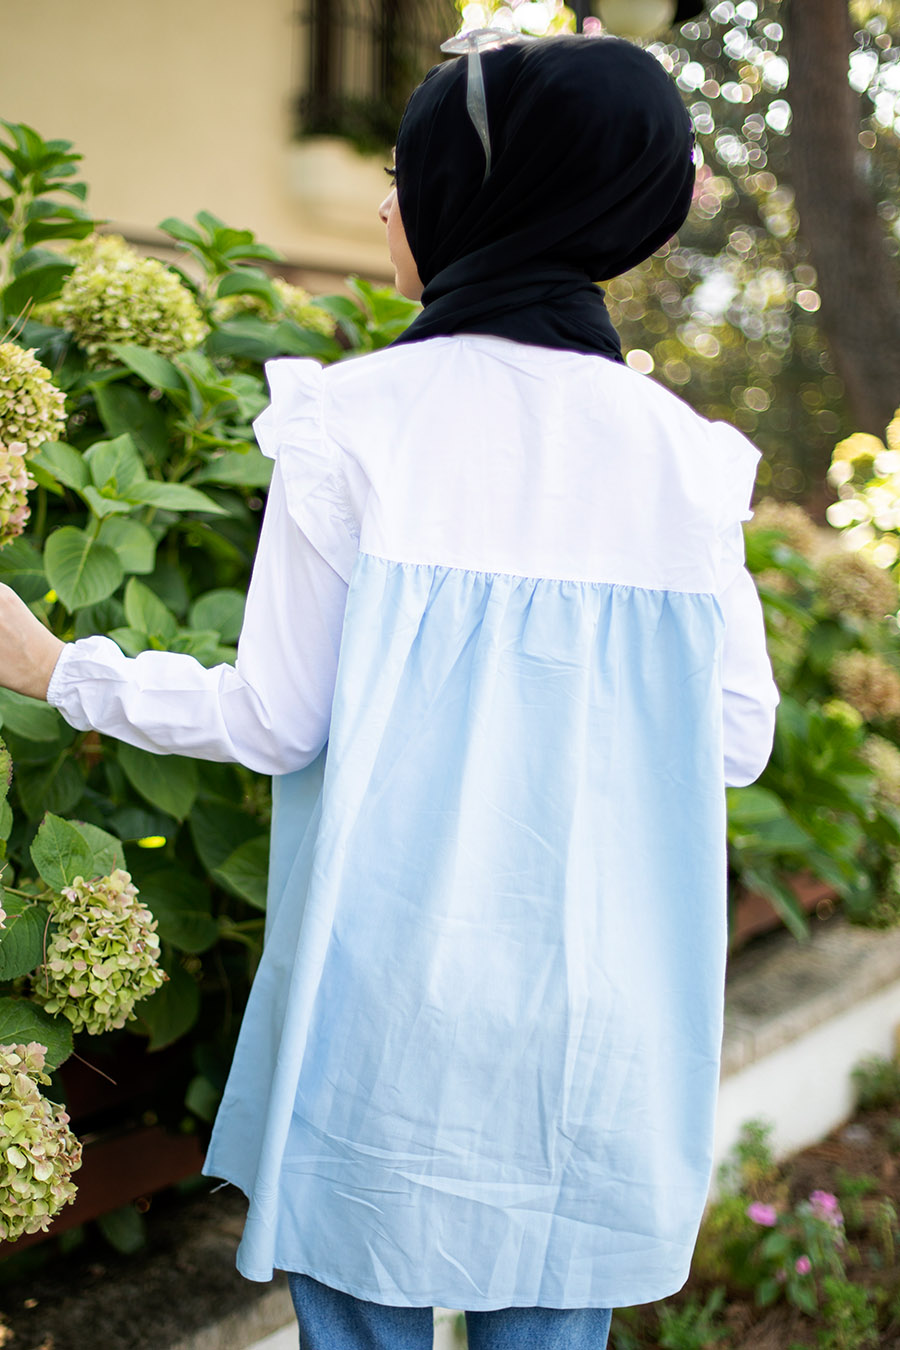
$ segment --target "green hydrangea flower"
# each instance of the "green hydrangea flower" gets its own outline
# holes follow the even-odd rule
[[[199,345],[208,331],[193,295],[178,277],[157,259],[145,257],[129,246],[120,235],[94,236],[72,246],[69,250],[77,265],[64,284],[59,299],[52,305],[53,321],[70,331],[94,367],[111,359],[110,343],[131,343],[147,347],[167,357]]]
[[[38,1085],[50,1084],[50,1078],[44,1071],[46,1048],[38,1043],[0,1045],[0,1240],[12,1241],[23,1235],[46,1231],[55,1215],[75,1198],[76,1188],[70,1177],[81,1166],[81,1144],[68,1127],[69,1118],[64,1109],[43,1096]]]
[[[279,306],[276,312],[263,296],[247,294],[229,296],[217,301],[214,310],[215,317],[220,323],[238,314],[253,314],[265,318],[286,317],[292,320],[305,330],[329,337],[333,336],[336,322],[323,308],[315,303],[311,295],[304,289],[293,285],[282,278],[276,276],[271,283],[278,298]]]
[[[13,342],[0,343],[0,444],[10,446],[16,443],[24,443],[27,453],[36,452],[45,441],[59,439],[65,428],[65,395],[52,382],[50,371],[35,358],[33,350],[25,350]]]
[[[153,916],[137,899],[138,892],[127,872],[118,868],[111,875],[88,882],[79,876],[50,906],[55,931],[47,949],[46,960],[32,975],[32,998],[50,1014],[66,1016],[75,1030],[95,1035],[120,1027],[134,1018],[134,1005],[157,990],[168,978],[159,965],[159,941]]]
[[[35,487],[35,482],[28,471],[25,459],[26,447],[23,442],[14,442],[8,446],[0,445],[0,548],[21,534],[30,515],[27,492]]]

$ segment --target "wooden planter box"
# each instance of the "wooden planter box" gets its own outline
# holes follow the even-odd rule
[[[135,1201],[146,1201],[152,1194],[200,1172],[205,1151],[199,1135],[165,1128],[157,1121],[149,1103],[165,1098],[167,1084],[184,1077],[185,1051],[178,1046],[148,1055],[139,1039],[126,1036],[111,1055],[97,1058],[105,1076],[73,1057],[59,1071],[74,1132],[83,1140],[83,1163],[74,1178],[78,1191],[73,1203],[64,1207],[47,1232],[24,1236],[14,1243],[0,1244],[0,1260],[15,1253]]]

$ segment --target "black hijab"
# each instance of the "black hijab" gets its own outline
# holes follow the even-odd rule
[[[409,99],[395,145],[399,210],[424,289],[423,310],[398,343],[461,332],[491,334],[530,344],[594,353],[622,361],[620,343],[596,282],[614,277],[645,259],[674,234],[688,214],[694,181],[692,124],[675,86],[655,57],[624,40],[575,36],[515,42],[481,53],[493,160],[486,181],[484,149],[466,110],[467,57],[460,57],[433,68]]]

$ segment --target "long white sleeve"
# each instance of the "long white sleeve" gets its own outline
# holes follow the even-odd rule
[[[281,774],[304,767],[316,757],[327,739],[347,587],[289,516],[280,466],[276,463],[251,580],[235,668],[224,664],[208,670],[188,655],[153,651],[128,659],[112,641],[101,636],[82,639],[64,647],[46,695],[73,727],[98,730],[146,750],[241,763],[261,773]]]
[[[753,580],[743,564],[743,539],[740,524],[736,522],[725,545],[728,559],[727,580],[718,598],[725,622],[725,637],[722,664],[725,785],[736,787],[751,784],[764,769],[771,752],[775,723],[775,713],[779,698],[766,649],[763,611]]]

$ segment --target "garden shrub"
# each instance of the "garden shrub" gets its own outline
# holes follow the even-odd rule
[[[250,423],[268,402],[261,363],[286,353],[329,362],[386,344],[406,326],[418,308],[390,290],[352,279],[349,294],[317,299],[262,270],[277,257],[249,231],[232,229],[205,211],[192,223],[171,219],[162,224],[191,267],[179,268],[142,255],[117,236],[100,235],[84,204],[87,187],[76,178],[78,156],[67,141],[46,141],[30,128],[7,123],[0,150],[6,193],[0,203],[0,395],[0,575],[64,641],[93,633],[110,635],[130,656],[150,648],[188,652],[207,665],[233,660],[271,465],[255,446]],[[0,691],[0,1067],[26,1047],[35,1110],[61,1130],[62,1108],[37,1106],[39,1071],[57,1069],[77,1046],[98,1066],[138,1036],[151,1051],[180,1046],[164,1116],[174,1126],[213,1117],[263,936],[270,799],[268,780],[239,767],[150,754],[94,733],[77,733],[47,704]],[[23,1145],[0,1177],[0,1237],[14,1238],[51,1209],[33,1190],[40,1171]],[[16,1080],[0,1072],[0,1110],[19,1120]],[[62,1170],[48,1185],[62,1204],[75,1190]],[[74,1144],[57,1150],[75,1166]]]
[[[729,793],[729,845],[733,885],[764,894],[797,937],[808,932],[808,920],[788,882],[796,873],[808,872],[831,886],[851,919],[877,926],[894,925],[900,918],[900,646],[897,619],[900,596],[897,573],[900,508],[895,525],[892,504],[900,502],[900,416],[887,431],[888,447],[874,437],[852,437],[837,446],[830,477],[843,496],[828,512],[830,525],[819,529],[797,505],[762,501],[747,532],[747,557],[763,601],[770,652],[781,694],[772,759],[756,785]]]

